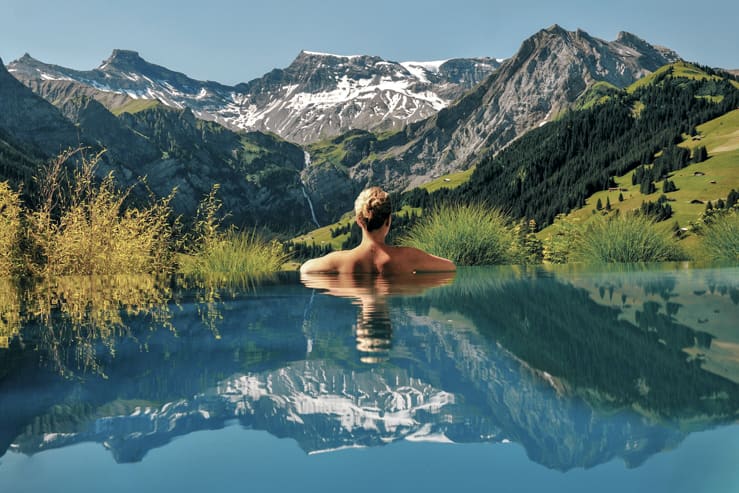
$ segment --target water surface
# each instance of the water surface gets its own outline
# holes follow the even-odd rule
[[[0,293],[0,491],[293,491],[459,490],[532,491],[736,491],[739,486],[739,268],[702,269],[671,265],[603,268],[468,268],[453,274],[391,279],[288,275],[246,286],[195,285],[173,287],[153,279],[73,279],[25,292],[5,281]]]

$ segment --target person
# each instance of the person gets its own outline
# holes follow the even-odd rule
[[[378,187],[371,187],[361,192],[355,202],[355,219],[362,231],[362,239],[360,244],[351,250],[332,252],[322,257],[309,260],[300,267],[300,273],[314,273],[318,272],[335,273],[366,273],[386,275],[422,272],[444,272],[457,270],[455,264],[450,260],[430,254],[414,247],[396,247],[385,244],[385,239],[390,229],[392,207],[389,194]]]

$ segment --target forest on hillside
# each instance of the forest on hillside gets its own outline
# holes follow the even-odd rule
[[[468,182],[455,189],[441,189],[430,194],[421,188],[403,194],[402,204],[414,207],[430,208],[445,203],[482,203],[505,210],[514,218],[534,219],[540,227],[551,224],[557,215],[584,206],[586,198],[595,192],[613,186],[613,177],[623,174],[644,164],[655,163],[661,175],[686,165],[691,158],[675,147],[683,138],[683,134],[696,134],[696,126],[739,107],[739,91],[729,80],[717,78],[691,79],[674,76],[670,70],[660,74],[649,84],[639,87],[632,93],[621,91],[589,109],[568,112],[556,121],[527,133],[496,155],[482,158]]]

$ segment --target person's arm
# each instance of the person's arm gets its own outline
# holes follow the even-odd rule
[[[332,252],[322,257],[313,259],[312,259],[305,262],[300,268],[300,273],[338,272],[337,263],[337,255],[341,252]]]
[[[412,254],[414,270],[418,272],[449,272],[456,271],[456,267],[454,263],[447,259],[430,254],[418,249],[412,248]]]

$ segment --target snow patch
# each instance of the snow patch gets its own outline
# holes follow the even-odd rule
[[[402,66],[416,78],[422,82],[428,83],[430,82],[427,76],[428,73],[438,73],[440,69],[440,66],[448,60],[437,60],[439,61],[418,62],[414,61],[402,62],[399,64]]]
[[[39,74],[42,80],[46,80],[50,81],[57,80],[72,80],[71,78],[63,76],[58,75],[54,75],[47,73],[43,72],[39,72]]]
[[[353,59],[362,57],[364,55],[340,55],[328,53],[320,52],[313,51],[303,50],[303,53],[310,55],[319,56],[331,57],[335,58],[348,59]]]

